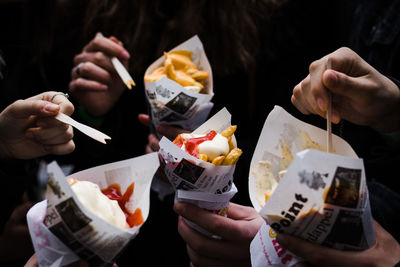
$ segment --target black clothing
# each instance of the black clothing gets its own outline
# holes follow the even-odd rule
[[[400,204],[400,186],[397,180],[399,176],[398,169],[400,162],[400,142],[394,142],[368,127],[360,127],[347,122],[342,122],[339,128],[340,135],[352,145],[356,152],[364,161],[370,194],[371,205],[373,217],[395,238],[400,241],[398,226],[400,222],[399,210]],[[350,33],[348,46],[356,52],[371,65],[384,75],[389,77],[400,78],[400,15],[400,2],[388,0],[360,0],[353,16],[353,21]],[[396,79],[391,78],[398,86],[399,84]]]

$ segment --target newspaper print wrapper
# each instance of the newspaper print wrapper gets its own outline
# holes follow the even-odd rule
[[[48,165],[48,185],[46,195],[46,200],[35,205],[28,213],[27,217],[30,233],[38,260],[40,266],[64,266],[80,259],[87,261],[92,266],[111,266],[124,247],[138,234],[141,226],[146,220],[149,214],[150,188],[152,178],[159,165],[157,153],[147,154],[147,155],[95,167],[70,175],[73,179],[89,181],[97,184],[102,190],[112,184],[118,184],[123,194],[128,186],[134,182],[134,192],[125,206],[132,212],[139,208],[142,213],[143,221],[141,225],[132,227],[128,229],[121,229],[101,219],[85,208],[80,202],[68,183],[57,163],[53,162]]]
[[[283,250],[270,234],[276,232],[283,232],[297,236],[308,241],[343,250],[362,250],[371,247],[375,242],[375,236],[367,188],[363,160],[359,159],[349,144],[339,137],[333,134],[332,138],[335,154],[323,152],[326,142],[326,131],[298,120],[277,105],[269,115],[265,123],[252,159],[249,177],[249,188],[250,198],[254,207],[268,223],[255,237],[251,246],[252,262],[253,266],[290,266],[301,260],[289,251]],[[255,173],[258,163],[264,161],[272,162],[270,171],[279,183],[274,192],[269,198],[265,206],[261,206]],[[284,150],[290,151],[294,158],[280,182],[278,174],[282,167]],[[306,149],[316,145],[322,150]],[[263,235],[261,231],[270,233],[268,235]]]
[[[165,124],[178,126],[186,130],[192,131],[202,124],[207,118],[213,106],[211,100],[214,94],[213,87],[212,70],[201,42],[197,35],[172,49],[171,51],[180,50],[187,50],[193,52],[192,60],[200,70],[209,71],[209,76],[205,82],[204,87],[205,93],[193,93],[174,81],[164,77],[155,82],[145,82],[146,95],[148,103],[150,107],[149,113],[151,118],[152,127],[156,127],[161,124]],[[151,74],[155,68],[163,65],[165,57],[163,55],[147,68],[145,74]]]
[[[233,177],[235,165],[224,166],[220,165],[218,166],[208,162],[203,161],[191,155],[164,137],[160,141],[159,160],[160,158],[160,168],[164,169],[165,174],[175,190],[175,201],[187,202],[193,204],[222,216],[226,216],[226,212],[229,205],[229,201],[235,194],[238,191],[233,183]],[[231,125],[231,114],[224,108],[217,113],[192,133],[197,134],[205,134],[214,129],[218,134]],[[200,232],[208,236],[213,236],[213,235],[190,221],[186,220],[187,223]],[[237,141],[233,140],[235,145]]]

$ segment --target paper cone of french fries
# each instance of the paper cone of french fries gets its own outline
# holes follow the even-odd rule
[[[338,136],[333,136],[334,154],[326,153],[326,131],[303,122],[293,117],[280,107],[276,106],[269,115],[265,123],[252,159],[249,177],[249,191],[251,200],[254,207],[266,221],[268,225],[264,226],[263,235],[259,232],[252,242],[251,253],[254,266],[281,266],[292,264],[291,260],[295,260],[295,256],[289,252],[278,249],[274,232],[291,234],[311,242],[342,250],[360,250],[367,249],[375,243],[375,235],[369,201],[363,161],[357,157],[351,146]],[[261,257],[256,256],[261,253]]]
[[[194,130],[206,120],[214,104],[210,102],[214,94],[213,87],[212,70],[200,40],[197,35],[169,51],[182,51],[191,53],[191,61],[185,66],[180,65],[188,63],[177,60],[181,68],[180,70],[170,69],[167,72],[164,68],[166,57],[164,54],[146,69],[145,76],[145,87],[146,95],[150,109],[150,115],[153,127],[156,127],[161,124],[165,124],[177,126],[187,130]],[[185,87],[179,83],[179,74],[185,71],[190,73],[194,77],[193,68],[203,73],[209,72],[207,78],[201,79],[201,85],[197,82],[183,81],[191,87]],[[203,87],[201,93],[193,92],[187,88],[197,87],[190,84],[198,84]],[[155,78],[151,76],[155,69],[159,71],[160,67],[163,74],[159,75]],[[174,81],[170,74],[172,72],[173,77],[178,76]]]
[[[160,141],[160,148],[159,153],[160,165],[176,192],[175,197],[176,201],[188,202],[215,213],[225,216],[230,200],[237,191],[233,181],[233,176],[235,168],[235,164],[231,165],[216,165],[198,158],[191,155],[169,140],[164,137]],[[208,133],[212,130],[220,133],[231,126],[231,116],[228,111],[224,108],[195,130],[193,134],[203,135]],[[197,226],[188,222],[196,229],[205,234],[210,235],[209,233]]]
[[[48,164],[48,172],[49,176],[45,201],[40,202],[29,211],[27,216],[30,233],[38,260],[40,266],[63,266],[81,259],[86,261],[92,266],[111,266],[116,258],[122,250],[138,233],[140,228],[148,217],[149,211],[149,195],[152,178],[159,165],[157,153],[147,154],[147,155],[96,167],[70,175],[76,182],[89,181],[97,185],[102,189],[109,187],[121,189],[122,194],[130,189],[134,189],[124,206],[128,211],[135,214],[135,222],[126,224],[126,228],[117,227],[96,215],[91,211],[79,200],[56,162]],[[131,217],[127,215],[127,222]]]

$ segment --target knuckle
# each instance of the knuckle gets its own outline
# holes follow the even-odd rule
[[[74,65],[80,64],[79,63],[81,60],[82,54],[78,54],[74,56],[73,61]]]
[[[66,148],[66,150],[65,150],[67,154],[73,152],[75,149],[75,143],[72,141],[70,141]]]
[[[102,52],[98,51],[99,52],[95,52],[93,58],[93,59],[95,63],[99,63],[102,62],[105,56],[104,55]]]
[[[309,66],[309,72],[311,73],[315,71],[318,67],[318,63],[319,65],[318,61],[313,61]]]
[[[68,139],[69,140],[73,139],[74,135],[73,129],[71,128],[73,127],[68,125],[68,128],[66,132],[66,136]]]

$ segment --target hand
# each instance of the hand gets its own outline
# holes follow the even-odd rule
[[[189,132],[182,129],[175,127],[163,124],[157,127],[157,134],[160,136],[166,136],[169,140],[173,141],[179,133]],[[146,146],[146,153],[158,152],[159,148],[159,140],[155,134],[149,134],[148,137],[148,143]],[[144,114],[139,114],[138,117],[139,122],[145,126],[150,126],[150,120],[148,115]]]
[[[75,66],[71,72],[71,81],[68,88],[83,108],[91,115],[97,117],[101,116],[107,113],[119,99],[125,88],[124,84],[118,75],[111,61],[111,57],[117,57],[126,68],[130,54],[124,49],[123,44],[114,37],[106,38],[98,33],[95,38],[91,41],[83,48],[82,52],[74,57],[74,62]]]
[[[193,265],[197,267],[204,266],[250,266],[250,244],[259,229],[264,221],[253,208],[230,203],[226,217],[215,214],[190,204],[178,202],[174,205],[174,209],[177,214],[188,219],[213,234],[220,236],[221,240],[210,238],[201,234],[187,225],[180,216],[178,226],[178,230],[181,236],[187,244],[187,251]]]
[[[28,159],[41,156],[48,154],[65,154],[70,153],[75,149],[75,145],[73,141],[73,130],[71,126],[60,122],[53,118],[60,112],[70,115],[74,112],[74,107],[64,95],[57,95],[55,97],[56,92],[46,92],[24,100],[19,100],[10,105],[0,113],[0,157],[9,158]]]
[[[31,203],[25,203],[16,207],[9,218],[4,227],[3,232],[0,236],[0,257],[1,261],[5,261],[24,260],[32,255],[33,249],[31,241],[28,227],[26,221],[26,215],[28,211],[32,205]]]
[[[292,102],[302,114],[317,114],[325,118],[328,107],[328,92],[332,92],[332,121],[337,124],[342,118],[358,125],[369,126],[379,131],[384,132],[396,131],[400,129],[400,91],[398,87],[389,79],[377,71],[354,52],[348,48],[341,48],[319,60],[313,62],[310,66],[310,73],[306,78],[293,89]],[[331,64],[331,69],[327,70],[328,60]]]
[[[277,241],[284,247],[315,266],[366,266],[376,265],[377,266],[393,266],[400,261],[400,244],[384,229],[374,220],[374,224],[376,233],[376,244],[367,250],[361,251],[343,251],[325,247],[305,241],[296,237],[284,234],[279,234],[277,237]]]

